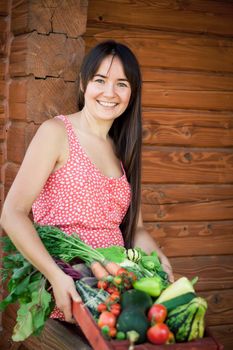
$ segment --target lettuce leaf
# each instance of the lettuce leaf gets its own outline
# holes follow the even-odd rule
[[[106,260],[112,261],[116,263],[120,263],[124,261],[126,258],[126,250],[124,247],[120,246],[109,246],[111,247],[103,248],[96,248],[96,250],[104,256]]]

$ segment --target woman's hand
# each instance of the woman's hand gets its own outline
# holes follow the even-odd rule
[[[62,271],[60,272],[62,273],[57,274],[50,279],[50,282],[53,289],[53,293],[55,298],[56,306],[64,313],[65,321],[68,322],[73,323],[75,322],[72,316],[72,301],[79,302],[81,302],[81,299],[75,287],[75,285],[73,279]]]
[[[174,277],[171,265],[167,257],[160,251],[160,257],[159,255],[160,261],[164,271],[168,274],[168,278],[171,283],[175,282],[174,281]]]

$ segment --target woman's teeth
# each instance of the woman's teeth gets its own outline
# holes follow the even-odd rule
[[[98,101],[99,104],[105,107],[113,107],[117,105],[117,103],[111,102],[102,101]]]

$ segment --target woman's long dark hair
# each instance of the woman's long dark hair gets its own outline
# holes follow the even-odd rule
[[[121,116],[115,119],[109,131],[109,136],[113,139],[116,149],[117,155],[122,162],[126,173],[127,178],[131,186],[131,202],[127,212],[120,226],[124,239],[126,248],[132,247],[136,230],[140,204],[141,190],[141,149],[142,137],[141,114],[141,87],[142,83],[140,70],[138,62],[135,56],[127,46],[112,40],[108,40],[99,44],[92,49],[85,57],[81,67],[80,73],[82,89],[79,89],[78,106],[80,111],[84,106],[84,95],[88,83],[94,76],[103,60],[108,56],[116,56],[121,60],[125,74],[131,86],[131,95],[128,107]]]

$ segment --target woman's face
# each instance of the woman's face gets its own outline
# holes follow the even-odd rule
[[[102,62],[93,79],[88,82],[86,90],[84,94],[85,102],[84,108],[94,117],[103,120],[113,120],[120,116],[125,110],[128,106],[131,94],[131,88],[129,82],[126,77],[124,71],[122,63],[118,57],[107,56]]]

